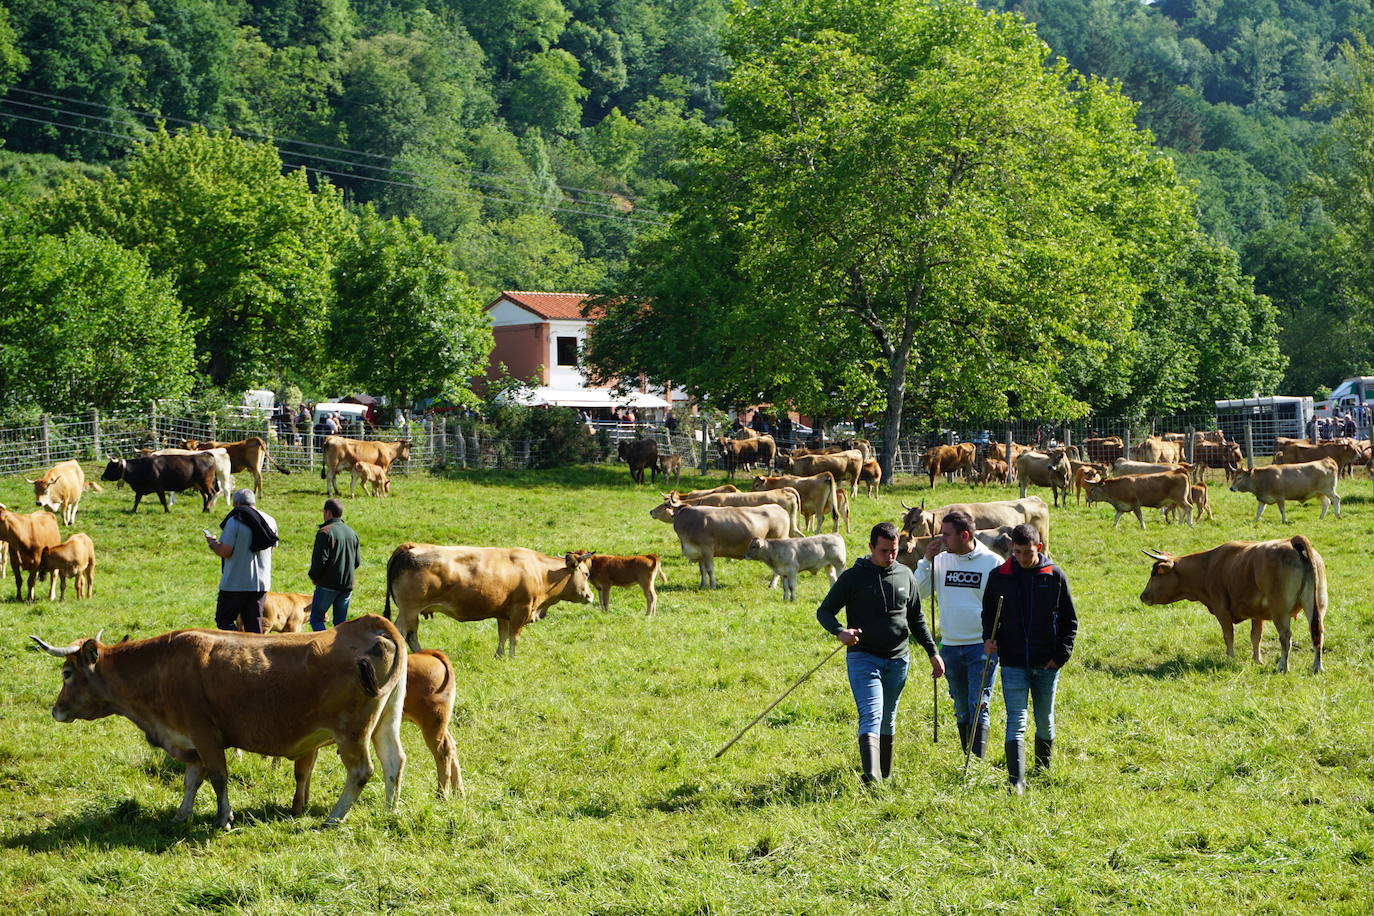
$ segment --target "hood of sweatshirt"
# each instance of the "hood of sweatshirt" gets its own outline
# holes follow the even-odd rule
[[[894,560],[894,562],[885,567],[878,566],[867,556],[862,556],[855,561],[854,566],[858,568],[872,571],[884,577],[890,577],[898,574],[899,568],[906,569]]]

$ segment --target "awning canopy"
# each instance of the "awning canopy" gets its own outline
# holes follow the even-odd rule
[[[622,395],[615,395],[611,389],[569,389],[540,386],[524,392],[506,394],[501,397],[505,400],[530,406],[547,405],[580,408],[610,408],[614,407],[655,408],[667,408],[671,406],[667,401],[656,395],[640,392],[628,392]]]

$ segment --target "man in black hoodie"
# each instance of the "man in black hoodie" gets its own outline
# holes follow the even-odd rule
[[[858,737],[864,783],[891,776],[896,710],[909,668],[908,638],[913,638],[928,654],[934,679],[943,676],[944,667],[921,611],[914,573],[906,566],[896,563],[898,531],[892,523],[880,523],[870,533],[870,556],[862,558],[838,577],[815,614],[821,625],[849,648],[846,654],[848,674],[859,717]],[[847,627],[841,628],[836,615],[844,607]]]
[[[1043,556],[1038,530],[1022,523],[1012,530],[1012,557],[991,573],[983,598],[982,620],[986,654],[999,654],[1007,719],[1005,744],[1010,790],[1017,795],[1024,793],[1024,734],[1029,699],[1035,715],[1035,762],[1038,769],[1049,768],[1054,736],[1054,704],[1058,675],[1071,656],[1077,629],[1076,614],[1065,573]],[[1000,620],[994,630],[999,598],[1002,602]]]

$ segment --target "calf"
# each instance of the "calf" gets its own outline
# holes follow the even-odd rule
[[[628,556],[605,555],[592,553],[590,557],[589,581],[599,596],[603,611],[608,611],[611,589],[617,587],[640,586],[646,600],[646,616],[656,615],[657,597],[655,587],[656,579],[661,578],[665,584],[669,581],[662,569],[660,558],[655,554]]]
[[[263,632],[274,632],[293,633],[306,631],[313,597],[308,594],[267,592],[264,599]]]
[[[673,479],[674,486],[679,485],[683,459],[681,455],[660,455],[658,461],[658,472],[666,482],[670,475]]]
[[[387,470],[370,462],[358,461],[352,467],[350,487],[352,493],[354,484],[361,478],[363,491],[366,493],[370,484],[371,494],[374,498],[380,495],[390,496],[390,484]]]
[[[44,549],[57,546],[62,543],[56,519],[44,510],[22,515],[9,510],[0,503],[0,540],[7,545],[13,567],[16,586],[16,600],[24,600],[22,574],[28,571],[27,600],[33,602],[34,586],[39,570]]]
[[[975,483],[984,484],[999,483],[1004,484],[1008,483],[1009,473],[1009,468],[1006,461],[988,456],[983,459],[983,466],[981,471],[975,479]]]
[[[446,799],[453,788],[460,797],[466,795],[455,743],[448,726],[452,714],[455,692],[455,680],[452,666],[448,658],[439,650],[421,650],[407,655],[407,670],[403,717],[419,726],[425,741],[435,760],[438,796]]]
[[[1210,507],[1207,484],[1203,483],[1196,483],[1191,486],[1190,497],[1194,510],[1194,517],[1200,521],[1203,515],[1214,521],[1214,515]],[[1162,510],[1166,519],[1173,521],[1173,516],[1177,514],[1178,507],[1172,505]]]
[[[872,498],[877,498],[881,479],[881,467],[876,460],[869,458],[864,461],[859,474],[859,482],[865,484],[867,493]]]
[[[91,597],[95,567],[95,556],[93,543],[90,537],[83,533],[75,533],[63,544],[43,548],[39,564],[39,578],[51,576],[49,602],[57,599],[59,578],[61,582],[61,599],[65,601],[65,590],[68,578],[74,579],[76,599]]]
[[[1106,469],[1103,465],[1091,462],[1070,460],[1072,476],[1072,485],[1075,495],[1076,503],[1081,503],[1083,495],[1086,491],[1086,479],[1091,476],[1099,478],[1106,475]]]
[[[799,572],[815,572],[824,568],[832,585],[846,566],[846,551],[843,538],[836,534],[821,534],[812,536],[775,539],[753,538],[744,554],[744,558],[757,560],[766,563],[773,572],[769,587],[775,587],[781,578],[784,601],[796,601],[796,579]]]
[[[1282,521],[1286,523],[1286,500],[1305,502],[1315,496],[1320,497],[1322,504],[1320,518],[1324,518],[1328,509],[1334,504],[1336,518],[1341,518],[1341,502],[1335,488],[1339,472],[1337,462],[1331,458],[1323,458],[1316,461],[1254,468],[1238,472],[1230,488],[1234,492],[1250,492],[1257,498],[1256,522],[1268,505],[1277,503]]]

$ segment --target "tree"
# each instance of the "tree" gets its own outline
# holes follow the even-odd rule
[[[580,67],[577,60],[565,50],[553,49],[535,55],[519,68],[517,76],[511,87],[507,101],[507,113],[513,123],[522,127],[536,127],[551,134],[567,134],[579,127],[583,101],[588,97],[588,90],[579,83]]]
[[[154,275],[144,257],[104,238],[77,230],[61,236],[8,235],[0,241],[0,298],[7,304],[0,312],[0,387],[9,402],[33,404],[47,411],[76,413],[93,406],[105,408],[188,394],[194,378],[194,350],[192,328],[168,280]]]
[[[477,292],[460,273],[447,265],[447,252],[412,219],[383,219],[368,207],[341,252],[336,270],[337,304],[331,317],[329,337],[332,351],[345,355],[344,372],[348,381],[373,394],[383,394],[406,408],[418,398],[446,395],[455,399],[469,390],[469,380],[481,373],[493,344]]]
[[[757,340],[787,341],[793,357],[780,363],[759,358],[748,375],[757,390],[802,386],[786,400],[859,402],[875,385],[882,390],[885,412],[881,461],[889,478],[909,392],[929,416],[1075,416],[1086,410],[1065,353],[1101,354],[1129,335],[1132,309],[1148,277],[1145,256],[1190,226],[1189,196],[1131,121],[1133,106],[1110,87],[1047,63],[1048,50],[1019,17],[983,14],[971,3],[920,4],[903,0],[806,0],[796,4],[755,6],[735,13],[726,47],[735,64],[723,91],[731,128],[705,134],[675,202],[675,222],[629,270],[629,295],[608,301],[610,332],[624,336],[628,315],[666,347],[656,353],[624,348],[593,330],[589,359],[604,376],[642,373],[661,383],[666,372],[655,359],[721,314],[735,318],[735,348],[752,348]],[[669,286],[670,275],[712,277],[723,267],[733,267],[742,283]],[[814,349],[845,368],[824,373],[799,370]],[[683,325],[659,324],[660,308],[685,317]]]

